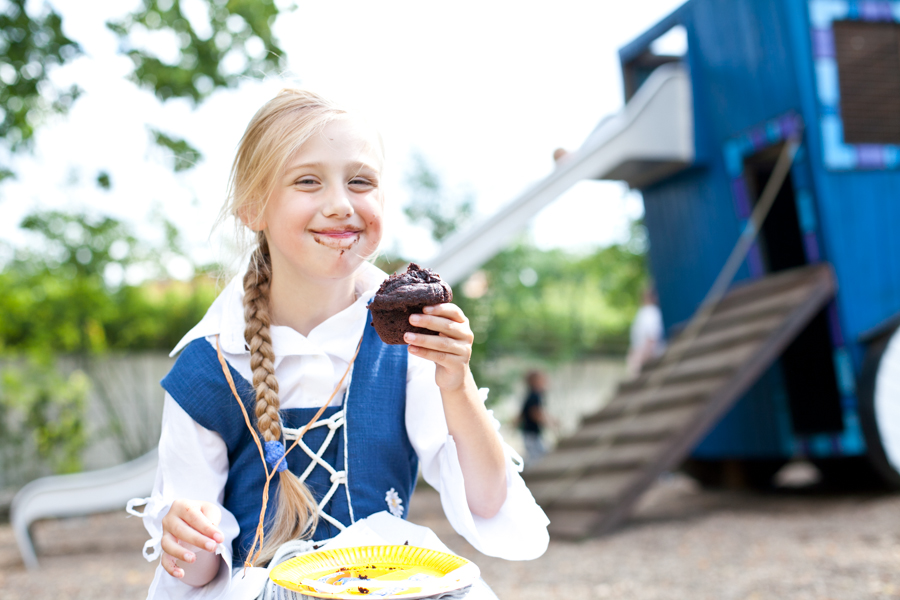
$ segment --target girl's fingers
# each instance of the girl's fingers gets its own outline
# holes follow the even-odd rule
[[[447,353],[439,351],[427,349],[420,346],[409,345],[409,351],[417,356],[427,359],[438,364],[445,364],[451,356]]]
[[[221,522],[221,511],[218,505],[210,502],[201,503],[201,510],[210,522],[216,527]]]
[[[466,322],[466,318],[462,310],[456,305],[452,303],[444,303],[436,305],[426,306],[423,308],[423,312],[428,315],[432,315],[446,318],[461,323]]]
[[[184,572],[182,568],[178,566],[176,559],[172,556],[164,552],[161,558],[161,564],[167,573],[172,576],[179,579],[184,577]]]
[[[458,343],[449,343],[450,339],[437,336],[406,333],[405,338],[409,345],[409,351],[415,355],[429,360],[443,366],[450,367],[454,365],[465,365],[471,357],[471,346]]]
[[[189,523],[179,519],[169,523],[169,527],[165,530],[180,541],[208,551],[213,552],[218,542],[212,535],[208,536]],[[222,534],[216,528],[215,531],[220,539]]]
[[[404,335],[404,341],[413,346],[459,356],[468,356],[470,347],[466,344],[453,338],[442,335],[438,335],[418,334],[409,332]]]
[[[210,503],[191,505],[179,515],[188,528],[193,530],[197,535],[185,538],[180,531],[172,531],[179,539],[211,551],[215,549],[215,543],[221,542],[224,538],[221,532],[214,522],[207,515],[207,510],[217,523],[221,516],[219,509]]]
[[[440,333],[449,338],[462,341],[471,344],[474,337],[465,318],[461,321],[438,315],[418,314],[412,314],[409,318],[410,323],[415,326],[425,328]]]
[[[195,554],[180,544],[178,539],[169,532],[165,532],[162,537],[161,542],[161,547],[165,556],[168,556],[174,560],[180,560],[186,563],[193,563],[196,559]],[[172,562],[173,568],[177,566],[176,562]],[[170,573],[172,572],[167,569]]]

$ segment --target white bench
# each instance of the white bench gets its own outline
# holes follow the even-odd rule
[[[155,448],[138,459],[106,469],[75,474],[50,476],[35,480],[24,486],[14,497],[11,506],[11,523],[22,558],[27,568],[35,569],[39,566],[29,529],[32,523],[41,519],[80,516],[123,509],[130,498],[148,496],[152,490],[157,469],[158,455]]]

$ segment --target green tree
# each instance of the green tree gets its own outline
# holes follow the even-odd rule
[[[62,90],[51,83],[49,73],[57,66],[68,62],[81,53],[79,45],[63,34],[61,16],[45,4],[38,13],[31,15],[26,10],[27,0],[7,0],[5,10],[0,13],[0,95],[2,110],[0,124],[0,139],[7,150],[14,153],[30,148],[35,130],[52,114],[66,113],[81,92],[77,85]],[[0,179],[12,176],[9,164],[0,163]]]
[[[45,211],[31,214],[22,221],[22,228],[33,234],[28,249],[19,249],[0,273],[0,287],[6,291],[0,298],[0,351],[51,357],[58,353],[98,354],[107,350],[165,349],[173,347],[180,336],[202,317],[215,296],[215,281],[203,273],[190,283],[166,282],[166,261],[175,257],[187,259],[177,228],[162,218],[157,224],[163,231],[162,241],[153,244],[137,239],[129,227],[115,219],[103,216]],[[148,280],[138,285],[128,285],[122,277],[131,268],[139,268]]]
[[[40,468],[31,452],[46,463],[54,473],[71,473],[81,470],[80,455],[86,444],[86,395],[90,384],[82,370],[63,378],[51,365],[26,360],[15,368],[5,368],[0,376],[0,466],[7,470],[31,472],[6,473],[8,479],[19,480],[35,477],[34,470]]]
[[[478,381],[499,392],[508,388],[512,381],[497,376],[489,366],[501,357],[513,357],[552,364],[598,353],[624,354],[627,347],[629,325],[637,309],[641,290],[646,280],[645,258],[623,245],[615,245],[597,250],[587,255],[579,255],[560,250],[541,250],[524,241],[499,253],[486,263],[474,277],[480,280],[473,293],[468,283],[455,287],[454,300],[468,316],[474,335],[472,367]]]
[[[34,464],[22,457],[31,449],[58,472],[77,470],[79,453],[84,444],[84,397],[87,385],[83,375],[64,378],[55,370],[55,359],[61,352],[81,356],[85,365],[106,350],[169,349],[200,319],[216,295],[216,281],[200,272],[191,283],[165,281],[167,260],[185,255],[177,228],[161,217],[162,242],[152,243],[137,239],[129,226],[113,218],[91,214],[50,211],[31,214],[20,225],[31,237],[28,246],[9,250],[8,260],[0,263],[0,351],[8,365],[0,381],[0,462],[5,471],[15,465]],[[283,69],[283,52],[271,30],[279,11],[273,0],[198,0],[201,12],[189,14],[191,6],[181,0],[140,0],[133,12],[106,25],[119,37],[120,51],[132,59],[131,81],[164,102],[182,97],[197,106],[218,89],[232,88],[248,78],[260,78]],[[54,115],[64,115],[83,92],[77,87],[61,88],[54,85],[53,72],[82,53],[79,43],[66,35],[62,16],[43,1],[8,0],[0,9],[0,181],[13,175],[14,156],[32,150],[35,132]],[[188,170],[203,159],[199,151],[180,136],[148,125],[150,142],[170,153],[173,172]],[[178,42],[178,54],[170,63],[135,41],[146,34],[173,34]],[[100,189],[111,190],[115,181],[103,168],[92,177]],[[146,282],[131,286],[125,276],[132,269],[141,269]]]
[[[412,223],[427,226],[434,241],[441,242],[469,222],[473,214],[474,200],[471,194],[453,194],[448,192],[436,172],[421,153],[416,153],[412,156],[413,164],[406,177],[406,183],[412,197],[403,210]]]
[[[106,24],[119,37],[121,50],[132,60],[134,68],[128,78],[164,101],[174,98],[187,98],[197,105],[217,89],[232,88],[247,78],[260,78],[284,68],[284,53],[272,32],[272,26],[280,11],[273,0],[201,0],[205,15],[187,15],[182,0],[142,0],[137,9],[123,18]],[[65,114],[82,92],[76,85],[62,90],[51,82],[50,73],[82,53],[79,44],[65,35],[62,16],[45,3],[34,9],[35,3],[24,0],[8,0],[4,9],[0,9],[0,107],[0,143],[10,156],[30,149],[35,131],[51,114]],[[137,30],[144,32],[170,32],[178,38],[179,48],[177,59],[169,64],[134,42]],[[174,134],[153,130],[152,141],[173,153],[175,171],[188,169],[201,159],[198,151]],[[13,175],[8,158],[0,158],[0,180]]]
[[[28,245],[17,250],[0,271],[0,355],[5,366],[0,373],[0,471],[6,484],[21,483],[46,472],[70,472],[80,470],[80,454],[86,443],[86,396],[89,384],[87,374],[95,375],[108,351],[168,350],[202,317],[216,295],[216,281],[201,271],[190,283],[162,279],[168,257],[185,256],[177,229],[160,218],[161,242],[151,243],[138,239],[127,225],[107,216],[47,211],[31,214],[22,221],[22,228],[32,235]],[[126,457],[133,457],[148,449],[148,442],[123,430],[121,396],[112,396],[101,384],[95,390],[105,412],[102,431],[116,441]],[[132,286],[121,275],[136,266],[153,278]],[[57,369],[57,358],[64,354],[80,368],[65,377]]]
[[[197,105],[217,88],[232,88],[245,78],[257,78],[276,71],[283,67],[283,51],[272,34],[272,26],[279,12],[273,0],[204,0],[206,11],[203,32],[188,17],[180,0],[142,0],[140,7],[122,20],[109,22],[108,26],[119,36],[125,52],[135,64],[131,79],[163,100],[175,97],[190,98]],[[173,63],[166,63],[133,43],[132,33],[137,27],[152,31],[169,30],[177,35],[179,43],[179,55]],[[229,68],[226,58],[230,58],[237,68]]]

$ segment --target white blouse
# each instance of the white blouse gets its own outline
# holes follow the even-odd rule
[[[405,421],[408,437],[419,458],[421,472],[426,482],[439,492],[444,511],[453,528],[481,553],[511,560],[528,560],[542,556],[548,544],[547,519],[520,477],[522,458],[500,438],[507,458],[507,499],[498,514],[488,520],[471,513],[467,504],[464,481],[453,437],[448,433],[440,392],[434,380],[434,363],[409,354]],[[143,551],[150,562],[159,556],[163,518],[176,497],[217,502],[222,510],[221,528],[225,541],[217,549],[229,569],[232,561],[232,542],[240,531],[234,516],[221,506],[229,467],[226,446],[220,435],[198,424],[166,393],[159,450],[159,465],[152,496],[147,499],[142,520],[151,537]],[[366,324],[367,304],[387,274],[365,262],[357,273],[357,300],[351,306],[326,320],[305,336],[286,326],[272,326],[271,333],[282,408],[319,407],[328,399],[349,364]],[[223,290],[200,322],[175,347],[172,356],[193,340],[203,337],[215,346],[216,335],[225,358],[247,381],[252,381],[249,351],[244,342],[243,291],[240,276]],[[159,565],[148,598],[228,598],[240,575],[239,569],[233,582],[223,567],[215,580],[203,588],[193,588],[171,577]],[[340,405],[347,385],[346,381],[330,404]],[[491,415],[496,431],[501,424]],[[482,388],[482,400],[486,399],[487,390]]]

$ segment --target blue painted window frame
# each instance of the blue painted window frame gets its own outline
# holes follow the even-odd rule
[[[843,20],[852,20],[874,22],[900,22],[900,1],[878,0],[809,0],[808,6],[816,96],[818,103],[824,165],[827,169],[837,171],[860,170],[891,170],[900,168],[900,146],[891,144],[849,144],[845,142],[840,107],[839,73],[835,53],[833,22]]]

